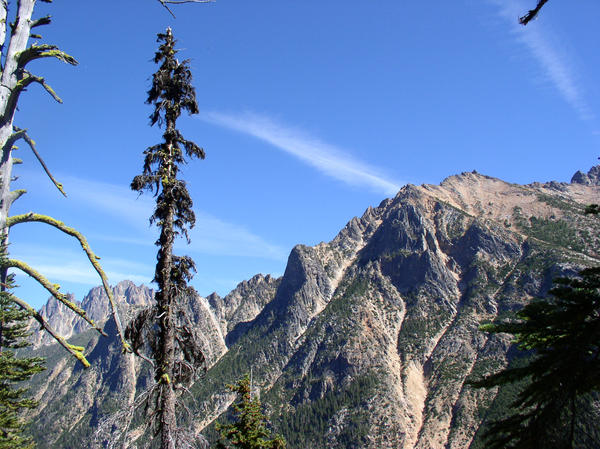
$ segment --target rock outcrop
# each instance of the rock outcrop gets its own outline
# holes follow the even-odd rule
[[[600,185],[600,165],[592,167],[586,174],[578,170],[573,176],[570,183],[575,183],[579,184],[596,186]]]

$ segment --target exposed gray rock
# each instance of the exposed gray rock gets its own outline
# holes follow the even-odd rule
[[[226,335],[235,328],[238,324],[248,322],[256,317],[268,302],[272,300],[280,280],[268,275],[257,274],[249,280],[241,282],[237,287],[222,299],[215,292],[207,297],[208,302],[213,309],[220,326],[222,334]]]
[[[600,185],[600,165],[598,165],[593,167],[589,170],[587,174],[586,174],[581,171],[577,171],[573,176],[570,183],[588,185],[592,186],[596,186]]]
[[[154,290],[143,285],[137,286],[132,282],[125,279],[112,288],[114,298],[123,321],[128,321],[136,310],[150,305],[153,300]],[[76,334],[86,331],[89,327],[88,323],[76,315],[69,309],[53,297],[50,297],[47,302],[40,310],[40,314],[46,318],[51,326],[61,335],[67,339]],[[93,321],[101,325],[107,320],[111,313],[108,298],[102,287],[95,287],[79,302],[72,295],[68,295],[69,299],[82,308]],[[35,348],[41,345],[55,344],[55,340],[48,334],[39,328],[36,322],[32,322],[32,334],[30,338]]]

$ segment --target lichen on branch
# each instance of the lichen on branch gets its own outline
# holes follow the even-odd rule
[[[102,335],[106,336],[103,330],[94,323],[87,315],[87,313],[73,302],[68,299],[67,296],[59,291],[60,287],[58,284],[53,284],[39,272],[22,261],[15,259],[6,258],[6,259],[0,261],[0,268],[16,268],[27,274],[34,279],[41,285],[55,298],[83,319]]]
[[[30,62],[37,59],[46,58],[55,58],[70,65],[78,65],[78,61],[74,57],[59,49],[56,45],[46,44],[38,45],[34,43],[28,48],[17,55],[18,67],[23,68]]]
[[[61,221],[57,220],[52,217],[31,212],[30,213],[9,217],[7,220],[7,225],[9,228],[17,224],[31,222],[38,222],[47,224],[77,239],[92,265],[101,279],[104,290],[109,300],[111,308],[111,313],[117,327],[118,334],[125,352],[131,352],[131,346],[125,341],[124,333],[112,291],[108,284],[107,277],[98,261],[100,258],[92,251],[86,238],[79,232],[75,229],[66,225]]]
[[[61,192],[63,196],[67,196],[63,188],[62,183],[58,182],[54,177],[45,163],[41,156],[37,150],[35,141],[28,135],[26,130],[13,126],[13,128],[15,131],[11,137],[13,145],[18,139],[24,139],[29,146],[49,178],[60,192]]]
[[[84,348],[72,345],[67,342],[65,338],[57,333],[43,316],[29,305],[27,302],[11,294],[11,300],[21,307],[24,310],[28,312],[30,316],[36,320],[44,330],[48,332],[56,341],[72,355],[76,358],[87,368],[91,365],[83,354]]]

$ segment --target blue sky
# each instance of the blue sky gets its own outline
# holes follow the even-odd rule
[[[594,166],[600,153],[600,60],[598,26],[600,4],[594,0],[581,0],[575,9],[569,1],[551,0],[536,21],[523,28],[516,18],[535,5],[535,0],[458,0],[453,2],[339,1],[218,0],[212,4],[178,6],[175,20],[154,0],[129,0],[98,3],[64,0],[50,4],[38,3],[38,14],[52,13],[54,24],[40,30],[46,43],[54,43],[77,58],[80,66],[72,67],[53,61],[36,61],[31,70],[45,77],[65,102],[60,106],[36,86],[22,97],[15,124],[29,130],[45,160],[70,195],[66,200],[54,189],[25,145],[18,151],[26,163],[15,170],[20,177],[14,185],[30,192],[14,205],[13,213],[32,211],[50,214],[83,232],[101,259],[112,285],[125,278],[148,284],[154,273],[156,231],[148,226],[153,197],[129,191],[130,180],[142,170],[143,149],[160,141],[161,130],[148,127],[149,106],[143,104],[154,67],[155,35],[170,25],[179,43],[181,58],[190,58],[201,114],[182,118],[179,125],[185,136],[206,148],[206,161],[193,161],[183,170],[195,204],[197,223],[189,248],[181,241],[177,252],[192,255],[199,268],[193,284],[202,295],[215,291],[224,295],[240,281],[260,272],[282,275],[290,249],[297,243],[312,245],[332,239],[348,220],[393,194],[404,184],[438,183],[451,174],[474,170],[517,183],[552,180],[567,181],[576,170]],[[24,224],[13,228],[11,251],[80,297],[98,282],[75,242],[39,224]],[[21,276],[19,295],[39,307],[49,295]]]

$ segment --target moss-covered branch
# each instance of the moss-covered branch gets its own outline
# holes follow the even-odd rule
[[[59,291],[60,286],[57,284],[53,284],[46,278],[36,270],[28,265],[24,262],[16,259],[6,259],[0,261],[0,267],[5,268],[17,268],[36,280],[41,285],[55,298],[83,319],[101,334],[106,336],[103,330],[94,323],[94,321],[89,318],[84,310],[68,299],[67,296]]]
[[[24,137],[22,136],[26,133],[26,129],[21,129],[15,130],[13,126],[13,128],[14,132],[7,138],[2,149],[4,153],[5,152],[8,152],[12,150],[14,146],[14,144],[20,139]]]
[[[18,190],[11,191],[8,196],[7,201],[11,204],[15,201],[21,196],[26,193],[26,190],[24,189],[16,189]]]
[[[100,277],[106,294],[110,303],[112,316],[116,324],[119,337],[123,346],[124,351],[131,352],[130,346],[125,340],[122,326],[112,291],[109,287],[107,277],[98,261],[99,259],[91,249],[85,237],[75,229],[67,226],[62,222],[46,215],[37,214],[30,212],[30,213],[9,217],[7,220],[7,227],[11,227],[16,224],[28,222],[39,222],[48,224],[65,233],[77,239],[92,265]]]
[[[47,166],[41,156],[38,152],[36,148],[36,144],[34,140],[30,138],[26,131],[15,126],[13,126],[15,133],[12,135],[18,134],[19,138],[23,138],[27,143],[30,147],[32,151],[42,166],[47,175],[56,187],[65,197],[67,196],[63,188],[63,184],[57,181],[49,170]]]
[[[50,14],[40,18],[36,20],[32,21],[30,28],[32,29],[40,26],[49,25],[51,22],[51,18]]]
[[[41,45],[33,44],[28,48],[17,55],[18,66],[23,69],[28,63],[34,60],[44,58],[55,58],[63,62],[73,65],[78,65],[78,61],[73,57],[64,52],[54,45],[44,44]]]
[[[15,87],[15,89],[22,91],[26,88],[33,83],[37,83],[41,85],[53,98],[57,102],[62,104],[63,102],[50,85],[46,83],[45,78],[38,76],[34,75],[27,71],[24,71],[24,77],[19,81]]]
[[[23,309],[27,311],[40,325],[47,332],[72,355],[84,365],[87,369],[90,365],[90,364],[83,354],[84,348],[69,344],[64,337],[60,335],[54,330],[43,316],[29,305],[28,303],[17,297],[11,294],[11,299]]]

